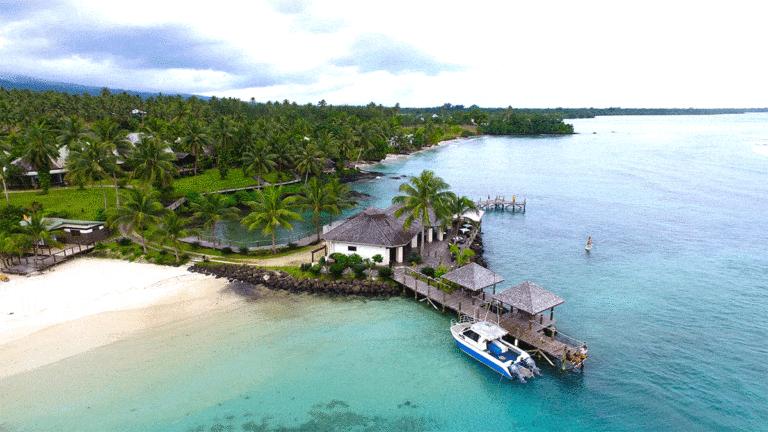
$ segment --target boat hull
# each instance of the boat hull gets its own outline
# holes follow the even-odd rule
[[[462,351],[481,363],[510,380],[513,380],[514,378],[509,372],[507,368],[502,365],[497,363],[491,358],[483,353],[477,352],[472,348],[457,339],[457,344]]]

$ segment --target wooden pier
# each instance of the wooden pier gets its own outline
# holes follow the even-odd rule
[[[84,244],[65,244],[60,247],[38,246],[38,254],[34,256],[17,257],[13,256],[9,258],[9,265],[6,269],[7,273],[14,274],[25,275],[41,271],[79,255],[87,253],[95,248],[95,242]]]
[[[502,196],[497,196],[494,198],[489,197],[483,201],[482,199],[475,202],[477,208],[485,211],[492,210],[509,210],[513,212],[525,212],[526,204],[526,200],[524,199],[520,201],[513,195],[511,200],[507,200]]]
[[[476,295],[465,290],[456,290],[450,293],[440,288],[447,283],[439,279],[433,279],[421,274],[411,273],[407,268],[398,268],[395,273],[395,280],[403,286],[404,292],[407,288],[412,292],[415,299],[428,303],[437,310],[455,312],[459,317],[467,316],[473,319],[497,323],[508,332],[516,346],[521,342],[528,347],[529,353],[545,359],[550,365],[567,370],[583,367],[583,363],[587,356],[586,344],[559,332],[554,326],[555,320],[542,314],[533,316],[504,306],[492,300],[490,294],[484,291]]]

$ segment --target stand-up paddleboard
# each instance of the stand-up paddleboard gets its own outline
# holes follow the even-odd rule
[[[592,246],[592,240],[589,236],[587,244],[585,248],[585,250],[589,252],[591,250]]]

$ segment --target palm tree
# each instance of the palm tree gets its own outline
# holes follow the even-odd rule
[[[371,122],[367,122],[362,125],[357,136],[358,138],[359,150],[355,164],[357,164],[362,154],[367,151],[375,147],[376,141],[383,140],[384,136],[379,127]]]
[[[86,129],[84,123],[77,116],[73,115],[64,119],[64,122],[62,126],[59,130],[58,140],[60,146],[67,147],[67,149],[71,151],[77,149],[81,144],[81,138],[86,137]]]
[[[194,176],[196,180],[200,154],[204,152],[205,147],[209,144],[210,139],[203,124],[198,120],[194,120],[185,125],[184,131],[185,135],[183,142],[188,146],[190,150],[195,156]]]
[[[406,183],[401,184],[398,190],[405,194],[393,197],[392,204],[404,204],[395,213],[396,219],[407,212],[408,216],[404,222],[404,229],[407,230],[415,220],[420,220],[422,227],[421,233],[422,241],[419,247],[419,253],[423,255],[423,249],[426,228],[431,225],[428,211],[433,210],[436,220],[440,220],[444,212],[444,204],[449,186],[442,178],[436,176],[434,172],[429,170],[424,170],[419,177],[413,177]]]
[[[110,148],[111,153],[116,157],[113,160],[115,164],[110,164],[108,172],[111,175],[116,194],[116,205],[120,206],[120,197],[117,177],[123,173],[118,159],[126,160],[132,148],[124,133],[120,130],[118,126],[111,118],[96,121],[91,127],[91,129],[96,139],[107,144]]]
[[[24,216],[24,222],[21,227],[21,236],[25,239],[27,243],[32,245],[35,264],[37,263],[38,250],[38,246],[46,243],[54,245],[59,244],[54,239],[52,234],[49,232],[50,223],[44,219],[38,211],[32,213],[30,217]]]
[[[175,158],[174,153],[167,152],[165,144],[159,139],[155,137],[148,137],[144,136],[136,145],[130,156],[131,162],[135,166],[133,175],[137,178],[142,179],[148,184],[163,187],[169,186],[172,182],[173,176],[177,174],[178,170],[172,162]]]
[[[347,125],[341,125],[340,130],[336,134],[336,141],[338,146],[339,156],[339,168],[342,169],[345,167],[347,158],[355,143],[355,136],[351,127]]]
[[[317,175],[322,171],[323,165],[324,155],[314,143],[309,143],[304,149],[299,151],[296,159],[297,163],[296,167],[299,172],[305,174],[305,183],[306,185],[310,173]]]
[[[272,170],[278,165],[275,161],[277,156],[269,151],[269,149],[264,143],[260,142],[248,148],[241,159],[243,163],[243,169],[245,176],[249,173],[255,173],[257,176],[257,184],[260,189],[261,186],[261,180],[263,175]]]
[[[450,251],[454,254],[458,267],[462,266],[465,264],[469,263],[471,257],[475,255],[474,251],[469,248],[460,249],[456,244],[450,244],[449,247]]]
[[[219,171],[221,179],[226,179],[227,172],[231,161],[231,144],[237,132],[234,121],[228,116],[221,116],[216,119],[213,127],[213,131],[218,141],[218,148],[217,152]]]
[[[291,210],[291,202],[286,198],[282,198],[282,187],[269,186],[258,191],[256,200],[246,203],[254,210],[241,221],[242,226],[247,226],[249,230],[263,227],[262,234],[271,234],[273,255],[276,251],[276,247],[275,232],[278,227],[285,229],[292,230],[293,228],[291,221],[303,219],[298,213]]]
[[[101,141],[108,144],[112,147],[112,151],[116,153],[119,158],[127,158],[128,153],[131,151],[131,146],[128,140],[125,139],[125,133],[121,131],[117,123],[110,118],[95,121],[91,127],[91,131],[96,138]]]
[[[330,213],[334,214],[339,212],[338,208],[335,204],[336,198],[330,188],[323,186],[317,178],[313,178],[312,180],[305,184],[302,190],[302,195],[297,195],[293,196],[292,202],[296,204],[302,212],[312,211],[312,218],[316,225],[317,239],[318,243],[320,240],[320,217],[322,213]]]
[[[458,231],[464,214],[471,212],[478,214],[478,210],[474,202],[465,196],[459,197],[451,191],[446,194],[446,199],[444,203],[446,212],[445,213],[446,222],[451,222],[452,225],[455,224],[455,228],[453,236],[454,237],[458,235]]]
[[[107,201],[103,183],[100,181],[109,177],[109,172],[113,172],[117,169],[115,157],[109,145],[100,141],[95,141],[91,142],[85,142],[79,149],[71,151],[67,159],[66,164],[68,171],[66,177],[77,183],[88,183],[90,186],[96,180],[98,180],[102,192],[105,211],[107,208]]]
[[[230,199],[226,195],[215,193],[208,193],[201,196],[200,202],[191,202],[190,206],[193,212],[193,218],[202,224],[204,230],[208,230],[212,233],[213,239],[213,246],[215,250],[217,244],[216,225],[220,220],[236,219],[238,215],[237,209],[229,204]]]
[[[350,198],[351,187],[343,184],[336,178],[332,178],[326,186],[334,197],[334,204],[338,211],[333,214],[338,214],[347,209],[354,208],[358,202]],[[334,218],[332,217],[331,223]]]
[[[141,236],[144,253],[148,253],[146,241],[146,231],[152,225],[157,224],[160,215],[164,208],[156,198],[156,192],[149,189],[135,188],[125,189],[121,205],[115,208],[107,221],[108,225],[113,229],[123,225],[129,234],[137,230]]]
[[[179,217],[174,211],[167,211],[159,227],[153,233],[154,236],[160,237],[162,244],[170,243],[174,249],[175,258],[177,263],[180,262],[179,251],[184,243],[180,240],[193,234],[198,230],[190,229],[186,229],[189,225],[190,219]]]
[[[9,263],[8,261],[11,255],[15,255],[21,253],[18,237],[9,233],[0,232],[0,260],[2,263],[4,269],[9,267]]]
[[[11,174],[16,166],[12,164],[9,155],[5,153],[1,148],[0,150],[0,180],[2,180],[4,194],[5,194],[7,204],[10,205],[6,182],[6,179],[9,178]]]
[[[23,142],[22,157],[28,163],[37,171],[41,189],[43,194],[47,194],[50,187],[50,173],[49,173],[51,161],[57,159],[59,155],[52,132],[45,122],[44,120],[28,127],[24,130],[22,138]]]

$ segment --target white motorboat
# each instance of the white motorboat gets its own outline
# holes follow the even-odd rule
[[[534,361],[528,353],[503,339],[508,332],[496,324],[484,321],[476,322],[462,322],[458,323],[452,322],[450,330],[458,345],[464,352],[510,380],[518,379],[525,384],[526,379],[541,374]]]

